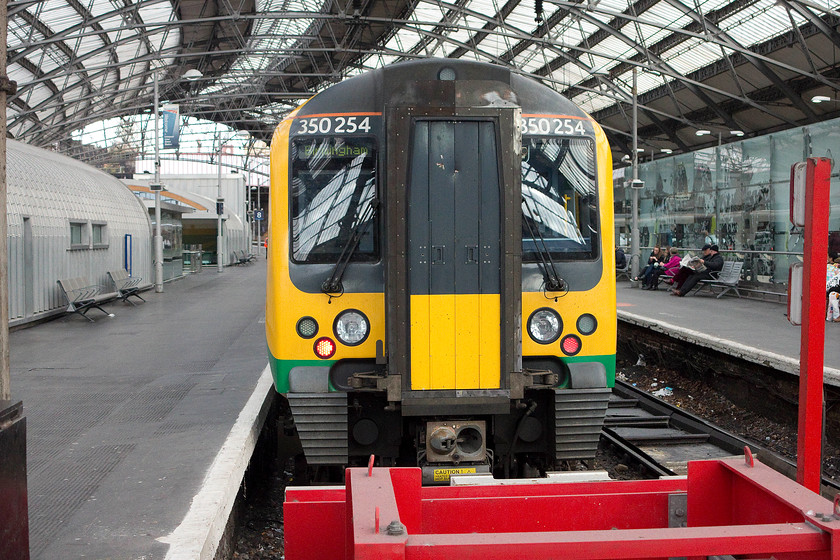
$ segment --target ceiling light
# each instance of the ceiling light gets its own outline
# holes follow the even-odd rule
[[[661,147],[660,152],[666,154],[670,154],[674,151],[672,149],[662,148]]]
[[[203,73],[196,69],[188,69],[181,77],[189,81],[194,81],[199,79],[203,77]]]
[[[694,133],[698,136],[701,136],[710,135],[712,131],[708,130],[698,130]]]
[[[818,103],[830,101],[832,100],[831,98],[827,96],[818,95],[811,98],[811,102],[818,104]]]
[[[730,133],[733,136],[741,137],[744,136],[745,133],[743,131],[739,130],[731,130]]]

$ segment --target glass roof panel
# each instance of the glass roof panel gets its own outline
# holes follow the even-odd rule
[[[102,39],[99,35],[88,35],[72,38],[68,43],[73,46],[75,52],[79,54],[85,54],[90,53],[104,46]],[[88,64],[87,60],[92,60],[88,58],[84,64]]]
[[[134,58],[141,57],[149,52],[144,42],[138,39],[138,40],[127,41],[116,47],[115,51],[116,51],[118,60],[122,62],[130,60]]]
[[[133,36],[137,34],[124,28],[123,21],[119,15],[112,15],[101,20],[100,25],[104,31],[105,31],[111,42],[116,42],[127,35]]]
[[[147,25],[152,25],[158,23],[163,23],[172,20],[174,13],[172,9],[172,5],[168,2],[162,2],[158,3],[152,2],[142,2],[139,6],[138,14],[143,23]]]
[[[647,24],[640,24],[636,25],[628,25],[623,27],[621,31],[633,40],[648,47],[652,46],[672,33],[669,29],[658,28],[655,26]]]
[[[38,11],[37,18],[55,33],[68,28],[81,24],[84,20],[75,9],[62,2],[49,2],[44,5],[44,9]]]
[[[18,83],[33,83],[36,79],[35,75],[19,64],[13,64],[7,67],[7,72],[9,79]],[[11,103],[8,107],[12,107]]]
[[[538,46],[534,45],[530,45],[520,54],[516,57],[515,62],[516,67],[526,72],[532,72],[545,64],[544,54],[544,50]]]
[[[740,44],[750,46],[764,41],[787,31],[790,27],[790,21],[785,10],[772,4],[766,5],[757,4],[743,8],[745,9],[721,22],[721,27],[733,39]]]
[[[587,92],[576,96],[571,100],[589,114],[590,113],[611,105],[615,102],[608,98],[589,92]]]
[[[44,40],[44,36],[21,17],[12,17],[8,23],[8,37],[7,42],[9,50],[13,50],[21,47],[30,45],[32,43]]]
[[[549,78],[564,85],[574,85],[590,78],[591,74],[587,72],[583,69],[576,65],[567,64],[551,73]]]
[[[666,2],[659,2],[640,15],[639,18],[643,23],[670,30],[676,30],[686,26],[694,20],[690,16]]]
[[[458,19],[459,29],[453,32],[448,33],[448,37],[453,41],[457,42],[468,48],[472,48],[468,41],[483,27],[484,23],[474,18],[468,17],[464,17]],[[450,42],[446,48],[447,52],[451,52],[458,47]],[[483,48],[479,44],[478,49]]]
[[[28,106],[32,108],[36,108],[42,103],[49,99],[52,95],[51,91],[45,87],[39,88],[34,88],[29,92],[25,100]]]
[[[601,53],[606,57],[610,59],[627,59],[638,53],[633,47],[629,45],[624,41],[616,37],[609,37],[599,43],[596,50]]]
[[[57,68],[62,68],[68,65],[70,59],[57,45],[52,44],[41,51],[44,56],[37,60],[38,65],[43,71],[48,73]]]
[[[110,3],[112,2],[102,1],[86,1],[85,6],[94,18],[97,18],[115,10],[115,6]]]
[[[661,58],[678,74],[686,75],[720,58],[719,46],[709,44],[705,39],[693,38],[685,41],[673,48],[661,54]],[[709,48],[718,49],[718,53],[714,54],[709,52]]]
[[[68,87],[62,88],[61,95],[62,99],[65,103],[69,103],[76,100],[80,99],[88,93],[86,88],[84,88],[80,82],[76,82],[76,83]]]

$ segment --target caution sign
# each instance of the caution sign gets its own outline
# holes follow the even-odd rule
[[[477,470],[475,467],[466,467],[462,468],[435,468],[433,472],[434,482],[445,482],[449,481],[452,474],[476,474]]]

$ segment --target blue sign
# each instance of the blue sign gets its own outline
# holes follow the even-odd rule
[[[163,149],[174,149],[179,147],[179,105],[165,105],[161,108],[163,124]]]
[[[257,221],[261,221],[264,219],[263,216],[263,211],[261,210],[256,210],[254,213],[254,219]]]

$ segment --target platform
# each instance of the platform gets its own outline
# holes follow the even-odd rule
[[[654,330],[728,354],[796,375],[799,371],[800,327],[791,325],[786,318],[786,304],[760,301],[752,299],[724,296],[718,299],[707,289],[696,294],[683,297],[672,297],[667,290],[648,291],[633,287],[626,281],[619,281],[617,287],[618,320]],[[826,322],[825,343],[825,383],[840,387],[840,323]]]
[[[264,318],[266,260],[260,258],[255,265],[225,269],[220,275],[214,268],[164,285],[165,293],[144,292],[147,302],[134,307],[118,301],[105,305],[113,319],[92,310],[93,324],[75,314],[10,334],[12,398],[22,400],[28,424],[28,472],[31,556],[33,560],[90,558],[101,559],[129,559],[200,558],[199,552],[217,544],[249,455],[272,388],[266,357]]]

